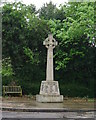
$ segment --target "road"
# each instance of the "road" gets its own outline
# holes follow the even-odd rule
[[[34,119],[35,120],[37,120],[35,118],[39,118],[39,119],[42,118],[47,118],[45,119],[49,118],[53,118],[52,119],[53,120],[54,117],[55,120],[63,119],[61,120],[96,120],[95,118],[96,118],[95,114],[96,116],[96,114],[93,113],[95,112],[15,112],[3,111],[2,114],[3,119],[1,120],[5,120],[4,118],[8,118],[6,120],[26,120],[30,120],[30,118],[34,118]],[[14,119],[17,118],[19,119]]]

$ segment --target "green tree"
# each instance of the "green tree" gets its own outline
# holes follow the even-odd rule
[[[11,81],[12,83],[12,81],[14,78],[14,74],[11,62],[11,59],[10,58],[6,58],[2,60],[2,72],[0,74],[2,74],[3,84],[6,85],[8,85]]]
[[[93,75],[94,71],[94,62],[93,62],[95,57],[94,54],[94,45],[93,47],[94,39],[94,4],[92,3],[70,3],[66,6],[67,7],[63,6],[66,14],[65,15],[66,17],[67,18],[62,21],[58,20],[52,21],[54,20],[50,20],[49,23],[52,33],[54,34],[59,42],[58,50],[57,51],[55,55],[56,63],[57,64],[56,69],[60,71],[62,74],[61,76],[62,82],[72,84],[80,84],[84,86],[89,89],[90,92],[91,90],[90,97],[93,90],[93,86],[90,85],[93,84],[94,79]],[[67,77],[67,81],[66,79]]]
[[[42,18],[42,17],[47,20],[52,19],[55,17],[56,5],[53,4],[51,0],[50,2],[43,5],[39,11],[39,17]]]
[[[34,5],[32,10],[30,8],[33,6],[27,6],[19,2],[20,3],[6,4],[3,8],[3,13],[2,11],[3,17],[2,15],[3,21],[3,31],[3,59],[8,58],[10,57],[13,71],[14,71],[16,79],[18,80],[18,84],[20,84],[23,88],[24,93],[26,93],[26,94],[32,91],[33,91],[33,95],[36,90],[34,91],[31,89],[36,89],[36,85],[38,86],[37,89],[38,90],[39,90],[39,86],[40,80],[44,79],[45,74],[43,73],[45,72],[44,67],[45,62],[42,56],[46,55],[45,54],[45,53],[42,46],[43,46],[42,43],[44,39],[45,39],[49,29],[45,20],[40,20],[35,14],[34,7]],[[34,85],[37,80],[37,83],[39,84]],[[33,12],[31,11],[33,10]],[[42,68],[44,69],[41,69]]]
[[[51,0],[50,2],[45,4],[40,8],[38,12],[39,12],[39,17],[44,19],[47,20],[54,19],[61,20],[61,21],[65,19],[66,18],[65,15],[65,11],[62,6],[59,8],[57,8],[55,4],[51,3],[53,2]],[[66,5],[65,4],[65,6],[66,6]]]

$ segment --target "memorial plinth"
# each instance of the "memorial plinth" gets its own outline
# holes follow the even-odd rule
[[[59,87],[58,82],[59,81],[54,81],[53,65],[53,50],[57,44],[56,40],[53,38],[52,34],[49,34],[48,36],[43,43],[43,45],[45,45],[48,50],[47,53],[47,62],[46,77],[46,81],[43,81],[41,82],[40,93],[39,95],[36,95],[36,101],[41,102],[63,102],[63,95],[60,95]]]

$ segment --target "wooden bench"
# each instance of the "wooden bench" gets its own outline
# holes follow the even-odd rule
[[[21,86],[3,86],[3,95],[5,96],[7,94],[20,94],[21,97],[22,95],[22,91]]]

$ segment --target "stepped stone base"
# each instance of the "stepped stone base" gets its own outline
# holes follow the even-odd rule
[[[63,102],[63,95],[36,95],[36,101],[44,103],[47,103],[45,102],[50,103]]]
[[[40,94],[38,95],[36,95],[36,101],[41,102],[63,102],[63,95],[60,95],[58,81],[42,81],[40,89]]]

